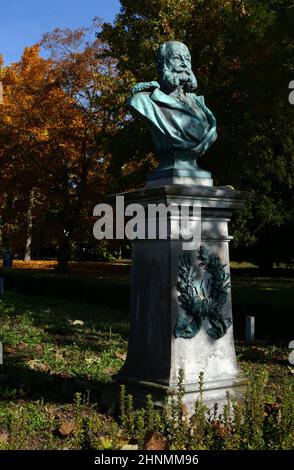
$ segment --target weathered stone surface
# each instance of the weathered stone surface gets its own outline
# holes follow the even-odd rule
[[[172,185],[177,185],[177,184],[185,186],[213,186],[213,180],[210,178],[196,178],[185,176],[178,176],[174,175],[174,176],[156,178],[152,179],[153,178],[149,177],[146,182],[145,187],[148,188],[158,187]]]
[[[126,361],[118,377],[119,382],[127,384],[138,400],[144,400],[145,395],[151,392],[158,403],[166,396],[175,393],[178,380],[179,369],[183,369],[185,378],[185,392],[184,401],[191,411],[199,392],[199,374],[204,371],[204,399],[210,406],[217,402],[222,407],[228,390],[232,396],[239,396],[245,384],[237,365],[234,344],[233,327],[230,327],[224,337],[215,340],[207,335],[206,330],[210,326],[206,318],[199,333],[193,338],[175,338],[174,331],[177,316],[181,308],[178,299],[177,285],[179,257],[184,251],[195,257],[200,245],[207,247],[210,253],[217,255],[229,270],[229,242],[231,238],[228,233],[228,224],[233,210],[243,207],[245,201],[248,197],[248,193],[236,191],[230,188],[168,186],[159,188],[148,188],[125,194],[126,203],[135,201],[147,207],[148,203],[180,204],[190,206],[194,204],[200,209],[191,219],[189,224],[196,224],[199,236],[192,242],[188,250],[183,250],[184,242],[187,249],[187,241],[172,238],[178,221],[178,214],[172,214],[169,218],[169,236],[167,240],[139,240],[133,242],[132,263],[132,283],[129,348]],[[223,308],[223,316],[232,320],[231,293],[229,288],[226,303]]]

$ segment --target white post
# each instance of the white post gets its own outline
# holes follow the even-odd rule
[[[292,365],[294,365],[294,340],[290,341],[290,342],[288,347],[291,351],[289,355],[289,363]]]
[[[1,342],[0,343],[0,364],[1,368],[3,364],[3,346]]]
[[[253,316],[246,316],[245,333],[245,342],[248,344],[253,344],[255,339],[255,317]]]

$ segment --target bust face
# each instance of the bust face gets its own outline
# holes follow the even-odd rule
[[[186,71],[191,72],[191,57],[188,48],[184,44],[176,43],[171,43],[168,48],[166,56],[165,61],[166,66],[171,70],[171,72],[181,73]]]
[[[195,76],[192,71],[191,62],[191,56],[187,46],[180,42],[176,41],[171,41],[162,45],[159,51],[158,69],[161,82],[166,89],[170,89],[183,88],[187,91],[192,92],[197,88],[197,81]]]

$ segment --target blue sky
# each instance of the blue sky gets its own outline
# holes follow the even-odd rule
[[[115,15],[119,12],[120,6],[119,0],[0,0],[0,52],[3,56],[5,65],[20,59],[24,47],[29,46],[37,42],[45,32],[51,31],[57,27],[74,29],[81,26],[89,26],[94,17],[101,17],[106,21],[113,21]]]

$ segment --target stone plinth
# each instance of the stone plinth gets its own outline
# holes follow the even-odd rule
[[[211,406],[216,402],[222,407],[227,391],[233,396],[239,396],[244,387],[245,381],[241,375],[237,365],[233,334],[233,325],[228,327],[226,334],[218,340],[213,338],[206,332],[211,325],[205,317],[200,330],[194,337],[175,337],[175,331],[178,315],[184,314],[179,299],[178,285],[180,256],[188,253],[199,276],[205,278],[204,270],[199,264],[198,255],[200,246],[205,247],[209,253],[216,255],[226,266],[225,270],[229,273],[229,244],[228,223],[234,210],[242,208],[248,197],[248,193],[236,191],[228,187],[191,186],[173,185],[154,188],[147,188],[129,193],[125,193],[125,204],[138,203],[147,208],[148,204],[164,204],[171,207],[182,206],[199,208],[192,214],[190,209],[189,227],[194,227],[194,240],[190,242],[181,239],[173,239],[179,222],[179,214],[172,211],[168,218],[168,239],[137,240],[133,241],[131,295],[130,332],[127,359],[117,378],[118,382],[127,384],[129,390],[137,400],[144,400],[147,393],[152,393],[155,401],[160,402],[167,395],[171,395],[176,392],[179,370],[183,368],[185,379],[185,392],[184,401],[191,410],[199,393],[199,374],[204,371],[204,400]],[[228,323],[232,320],[231,293],[228,288],[225,304],[222,309],[222,315]]]

